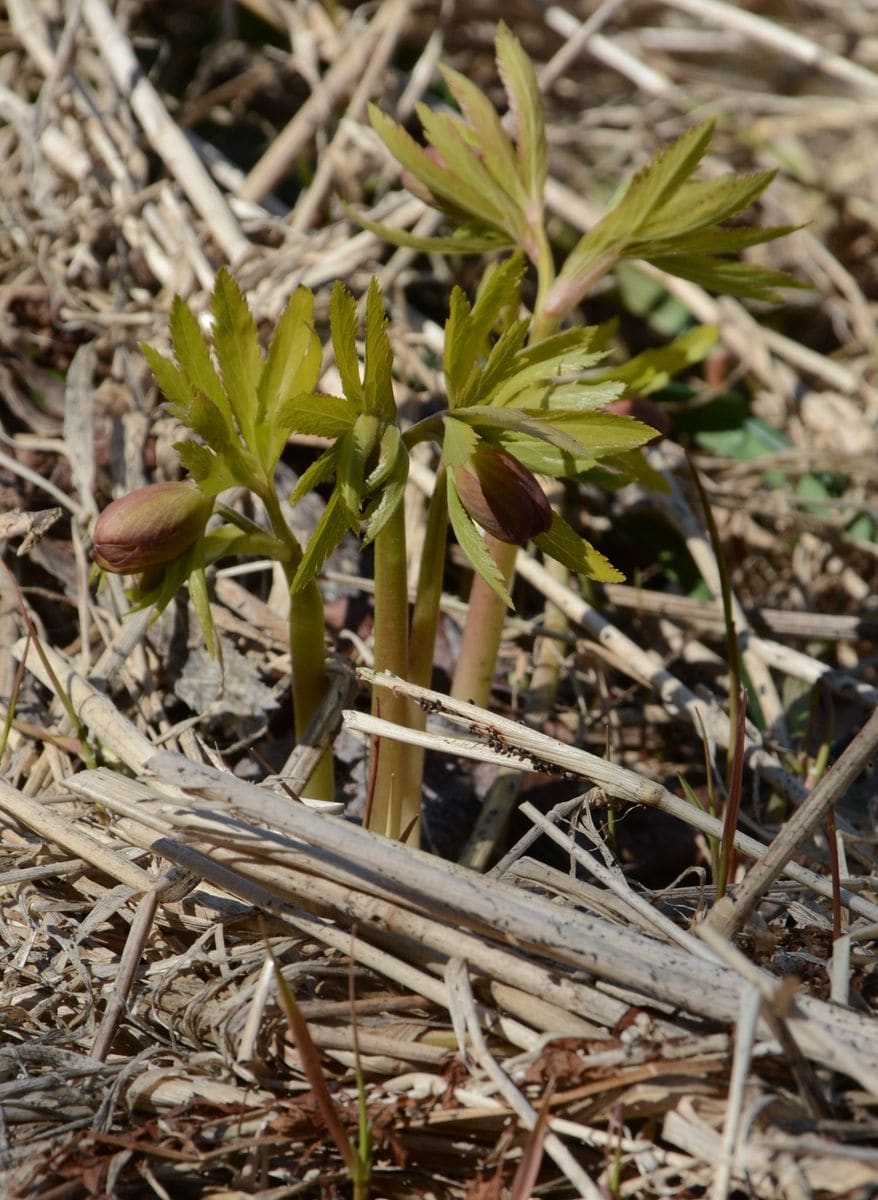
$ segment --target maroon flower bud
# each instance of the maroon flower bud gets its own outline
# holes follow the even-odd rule
[[[201,535],[212,509],[212,500],[204,496],[192,481],[178,481],[148,485],[115,500],[98,517],[94,530],[94,560],[103,570],[118,574],[136,574],[167,565],[181,556]]]
[[[521,545],[550,529],[553,517],[552,509],[536,477],[507,451],[481,442],[465,464],[453,473],[460,498],[469,515],[487,532],[503,542]]]

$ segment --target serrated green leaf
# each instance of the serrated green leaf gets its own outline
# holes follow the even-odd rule
[[[188,579],[190,599],[201,629],[207,651],[211,658],[217,657],[218,647],[209,599],[204,566],[200,565],[194,568],[189,575]]]
[[[545,414],[540,411],[527,411],[520,408],[497,408],[490,406],[470,406],[455,411],[453,417],[446,418],[446,426],[455,421],[463,422],[482,432],[502,430],[527,435],[554,446],[560,451],[574,458],[586,455],[587,449],[561,426],[557,414]]]
[[[587,454],[596,458],[629,450],[644,444],[656,436],[656,430],[646,424],[626,415],[596,411],[576,412],[554,411],[549,418],[554,428],[568,434],[582,444]]]
[[[448,255],[480,254],[495,250],[507,248],[515,244],[515,239],[510,235],[498,230],[480,227],[476,222],[462,225],[449,236],[422,236],[372,220],[352,208],[346,207],[347,215],[365,229],[391,244],[415,250],[422,253],[436,253]]]
[[[587,474],[588,481],[597,482],[600,486],[612,489],[617,489],[635,482],[652,491],[669,494],[671,489],[669,484],[661,472],[652,467],[641,448],[601,458],[599,466]]]
[[[170,317],[170,330],[172,346],[177,363],[187,378],[193,390],[201,393],[213,403],[231,425],[233,421],[232,412],[220,379],[213,364],[207,342],[192,311],[179,295],[174,297]]]
[[[330,305],[330,320],[333,349],[345,396],[362,411],[364,401],[357,345],[357,336],[359,326],[356,303],[353,297],[340,281],[336,281],[333,287]]]
[[[387,331],[388,323],[379,286],[376,279],[372,277],[366,298],[365,352],[363,386],[364,410],[390,422],[396,421],[396,406],[394,398],[392,379],[393,355]]]
[[[386,427],[382,433],[378,449],[378,461],[364,481],[364,492],[368,497],[384,486],[389,479],[398,474],[402,464],[406,478],[408,474],[408,451],[398,426],[394,424]]]
[[[619,201],[578,243],[567,259],[546,300],[545,311],[552,316],[561,317],[577,304],[598,281],[612,269],[639,235],[640,230],[687,180],[707,149],[714,125],[712,120],[690,130],[668,148],[656,155],[648,165],[637,172]]]
[[[169,359],[145,343],[141,343],[140,348],[156,380],[157,385],[168,402],[168,406],[173,415],[185,425],[189,425],[189,415],[195,393],[187,376]]]
[[[523,466],[538,474],[559,478],[575,477],[594,467],[597,460],[592,456],[572,456],[540,439],[514,432],[503,432],[498,439],[499,445],[517,458]]]
[[[362,543],[365,547],[378,535],[403,501],[408,478],[409,456],[396,425],[387,427],[382,438],[378,465],[366,481],[365,490],[370,495],[380,489],[379,501],[367,512],[367,524]]]
[[[369,104],[370,121],[375,131],[398,162],[431,192],[444,211],[459,214],[467,210],[459,194],[458,181],[401,127],[374,105]]]
[[[493,265],[484,275],[475,303],[471,306],[462,289],[455,287],[452,292],[449,317],[445,329],[444,367],[450,408],[455,408],[468,403],[472,388],[477,387],[476,366],[479,360],[488,354],[490,335],[505,312],[518,309],[520,283],[524,270],[524,259],[519,255],[514,255],[501,264]]]
[[[520,210],[495,179],[460,127],[460,122],[449,114],[436,112],[423,103],[418,103],[415,108],[426,137],[445,162],[443,196],[472,217],[480,217],[486,223],[512,232],[522,230],[523,218]]]
[[[547,396],[553,387],[561,385],[562,380],[569,381],[568,377],[594,365],[606,356],[602,353],[584,349],[574,350],[551,357],[529,361],[527,350],[518,356],[514,372],[493,391],[490,397],[490,404],[498,406],[521,405],[524,394],[546,393],[546,405],[550,404]]]
[[[520,211],[524,211],[527,201],[527,195],[519,171],[515,151],[494,107],[485,94],[465,76],[449,67],[444,65],[439,68],[452,95],[457,102],[474,136],[474,141],[482,156],[484,164],[498,185],[515,204]]]
[[[708,256],[654,257],[650,259],[654,266],[671,274],[694,282],[708,290],[749,299],[774,302],[781,298],[777,288],[804,288],[809,285],[784,272],[763,268],[747,263]]]
[[[227,397],[239,429],[248,447],[255,452],[256,444],[255,430],[258,416],[258,404],[257,391],[264,364],[256,327],[248,305],[233,277],[227,269],[222,268],[217,274],[211,305],[214,316],[213,344]]]
[[[261,459],[267,475],[271,477],[291,429],[282,435],[277,427],[290,400],[298,394],[312,392],[319,378],[322,356],[320,341],[313,327],[313,294],[302,286],[291,297],[276,327],[257,389],[258,401],[257,432]]]
[[[193,441],[175,442],[174,447],[182,465],[198,484],[201,491],[208,496],[214,496],[235,485],[237,481],[224,460],[202,444]]]
[[[622,582],[625,577],[608,560],[588,542],[579,536],[557,512],[553,517],[552,527],[547,533],[541,534],[534,539],[535,543],[544,553],[553,558],[575,573],[606,583]]]
[[[349,528],[350,521],[337,488],[331,495],[318,524],[306,548],[293,580],[291,588],[293,592],[299,591],[313,580],[327,559],[343,539]]]
[[[631,235],[636,235],[643,225],[677,193],[695,170],[708,148],[716,123],[711,119],[687,131],[667,148],[658,152],[647,166],[636,173],[614,212],[623,213]]]
[[[345,397],[313,392],[290,396],[282,407],[276,419],[283,432],[284,443],[291,433],[320,436],[333,439],[341,436],[352,428],[358,414],[353,404]]]
[[[254,479],[255,463],[241,440],[230,415],[226,416],[200,391],[195,397],[190,408],[190,428],[213,450],[220,456],[238,484],[249,487]]]
[[[498,69],[505,87],[515,123],[517,152],[520,175],[531,204],[529,215],[531,220],[539,219],[547,172],[547,153],[542,101],[537,78],[531,60],[506,24],[501,20],[497,30],[495,46]]]
[[[776,239],[796,230],[795,226],[778,227],[728,228],[714,227],[664,240],[639,242],[632,244],[625,253],[629,256],[650,260],[655,258],[694,257],[735,254],[744,249]]]
[[[290,504],[294,505],[315,488],[331,479],[335,474],[339,451],[339,443],[336,443],[322,454],[303,472],[290,496]]]
[[[644,351],[621,365],[612,367],[596,376],[598,381],[616,381],[625,385],[631,393],[645,395],[664,388],[671,378],[687,367],[702,361],[714,346],[718,337],[718,327],[709,325],[693,327],[663,346]]]
[[[501,383],[516,371],[518,363],[518,357],[525,344],[531,328],[530,318],[523,318],[510,325],[490,348],[486,362],[471,373],[468,385],[460,394],[460,404],[454,407],[464,407],[472,404],[493,403],[492,396]]]
[[[765,189],[776,175],[776,171],[763,171],[740,176],[729,173],[710,180],[689,180],[642,224],[637,233],[638,239],[649,240],[677,236],[719,224],[747,208]]]
[[[485,581],[506,606],[513,607],[511,599],[495,562],[483,538],[461,502],[452,473],[449,471],[447,479],[447,500],[450,521],[459,545],[474,569]]]
[[[348,514],[350,526],[354,531],[358,530],[364,495],[364,482],[367,463],[379,444],[381,425],[379,418],[371,414],[360,413],[350,431],[339,441],[339,453],[336,467],[337,489]]]
[[[444,417],[443,422],[443,456],[448,467],[454,469],[464,466],[472,454],[479,442],[478,434],[473,428],[450,417]]]

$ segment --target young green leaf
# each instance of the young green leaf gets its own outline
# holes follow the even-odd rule
[[[168,403],[171,413],[184,424],[190,427],[190,410],[195,397],[195,391],[187,375],[170,360],[145,343],[141,343],[140,347],[161,391]]]
[[[421,103],[415,107],[426,136],[446,165],[446,173],[452,190],[451,199],[470,215],[480,215],[486,224],[504,229],[514,234],[523,232],[523,215],[513,200],[496,180],[483,161],[480,149],[473,146],[457,119],[447,114],[438,113]]]
[[[330,305],[330,323],[333,348],[344,394],[361,411],[364,401],[357,347],[358,322],[356,301],[340,281],[336,281],[333,287]]]
[[[737,177],[730,173],[710,180],[689,180],[638,228],[637,237],[641,240],[672,238],[719,224],[743,211],[763,192],[775,176],[776,171],[763,171]]]
[[[366,481],[366,490],[370,493],[378,491],[378,502],[366,512],[367,523],[362,545],[366,546],[376,538],[403,501],[408,477],[409,457],[397,426],[387,426],[383,435],[378,466]]]
[[[264,364],[255,323],[249,308],[236,282],[226,268],[218,272],[211,302],[215,322],[213,334],[213,342],[226,394],[242,437],[251,451],[256,449],[255,431],[259,410],[257,391]]]
[[[233,423],[232,413],[221,381],[214,366],[206,340],[191,309],[179,296],[175,296],[171,309],[170,328],[172,346],[177,363],[187,378],[193,390],[201,393],[215,405],[229,423]]]
[[[290,402],[296,395],[312,392],[317,385],[322,361],[322,350],[319,339],[313,327],[313,294],[301,286],[291,297],[272,337],[266,361],[257,385],[258,412],[257,417],[257,434],[261,461],[268,477],[272,474],[292,427],[282,437],[278,428],[288,417]]]
[[[524,434],[547,443],[573,458],[587,455],[589,451],[561,425],[558,413],[547,414],[540,411],[529,411],[516,408],[496,408],[489,406],[472,406],[455,410],[453,417],[446,418],[446,427],[456,421],[469,425],[483,433],[501,430]]]
[[[475,524],[466,511],[460,499],[452,474],[449,473],[447,483],[447,497],[449,516],[457,541],[470,563],[506,606],[513,607],[511,599],[496,564]]]
[[[708,290],[749,299],[773,302],[780,300],[779,288],[799,288],[808,286],[787,273],[733,260],[695,255],[691,256],[654,257],[650,260],[654,266],[671,274],[691,281]]]
[[[321,484],[330,480],[335,474],[340,445],[340,440],[330,447],[313,462],[308,467],[302,474],[290,496],[290,504],[294,506],[307,494]]]
[[[481,254],[510,247],[514,244],[514,239],[501,231],[482,227],[477,221],[463,222],[452,234],[445,236],[421,236],[396,227],[372,220],[361,213],[347,207],[346,211],[352,220],[390,244],[415,250],[422,253],[436,253],[446,255],[460,255]]]
[[[389,422],[396,421],[396,405],[394,400],[392,378],[393,354],[387,331],[387,319],[380,290],[376,279],[372,277],[366,298],[365,353],[363,391],[365,411]]]
[[[443,455],[446,465],[452,469],[463,467],[475,450],[479,441],[478,433],[471,427],[446,415],[443,419],[443,442],[442,447]]]
[[[192,440],[174,443],[174,447],[184,468],[198,484],[201,491],[207,496],[214,496],[235,485],[237,481],[225,461],[206,446]]]
[[[630,393],[644,395],[664,388],[671,378],[687,367],[701,362],[715,345],[718,335],[718,327],[711,325],[700,325],[688,330],[663,346],[644,351],[620,365],[612,367],[596,376],[599,382],[614,381],[624,384]]]
[[[624,576],[607,559],[588,542],[579,536],[560,515],[555,514],[550,531],[534,538],[535,543],[545,554],[555,559],[570,570],[601,582],[613,583],[624,581]]]
[[[542,102],[537,79],[532,62],[506,24],[501,21],[497,30],[495,47],[498,68],[506,90],[515,125],[519,170],[529,201],[528,216],[531,221],[539,220],[547,172],[547,152]]]
[[[350,527],[349,514],[337,488],[331,495],[315,530],[305,549],[292,583],[292,591],[299,591],[313,580],[329,556],[340,543]]]
[[[451,93],[458,104],[471,130],[485,166],[497,184],[523,213],[526,207],[527,195],[520,176],[515,151],[493,105],[483,92],[465,76],[446,66],[441,66],[442,75]]]

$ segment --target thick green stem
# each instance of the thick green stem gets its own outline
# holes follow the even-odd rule
[[[506,613],[505,604],[482,578],[476,574],[473,582],[460,652],[451,691],[453,697],[486,707],[490,696]],[[501,541],[489,535],[486,541],[507,588],[511,587],[518,547]]]
[[[409,676],[409,635],[405,519],[403,505],[399,507],[375,539],[375,598],[374,653],[376,671],[388,670],[406,680]],[[375,739],[373,746],[373,768],[371,772],[371,800],[368,818],[368,828],[397,839],[410,829],[408,841],[417,845],[419,835],[420,793],[410,794],[406,786],[405,745],[393,739]],[[405,696],[397,696],[387,688],[373,691],[373,713],[396,724],[409,725],[409,704]]]
[[[430,686],[431,680],[442,591],[442,583],[447,541],[448,518],[447,513],[447,476],[444,468],[440,468],[429,505],[411,625],[409,660],[409,680],[419,686]],[[405,791],[407,795],[420,798],[422,794],[425,751],[421,746],[405,746]],[[411,705],[408,724],[414,729],[424,730],[426,722],[426,714],[422,707]]]
[[[328,689],[329,681],[326,664],[324,612],[322,598],[316,582],[312,581],[303,588],[293,591],[292,582],[302,554],[299,544],[283,516],[278,498],[272,487],[266,487],[260,494],[274,534],[286,547],[289,557],[282,563],[290,592],[289,637],[291,660],[291,689],[294,714],[294,727],[296,738],[301,738],[310,719]],[[334,800],[334,777],[331,751],[327,751],[322,757],[309,782],[308,795],[316,799]]]

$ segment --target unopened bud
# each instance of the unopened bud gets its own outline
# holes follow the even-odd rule
[[[512,455],[503,449],[480,443],[465,465],[455,471],[455,480],[462,503],[471,517],[487,532],[503,542],[521,545],[550,529],[553,517],[552,509],[536,477]]]
[[[100,569],[117,574],[136,574],[168,565],[182,555],[201,535],[212,509],[212,503],[191,480],[152,484],[138,489],[112,502],[99,516],[94,529],[94,558]]]

